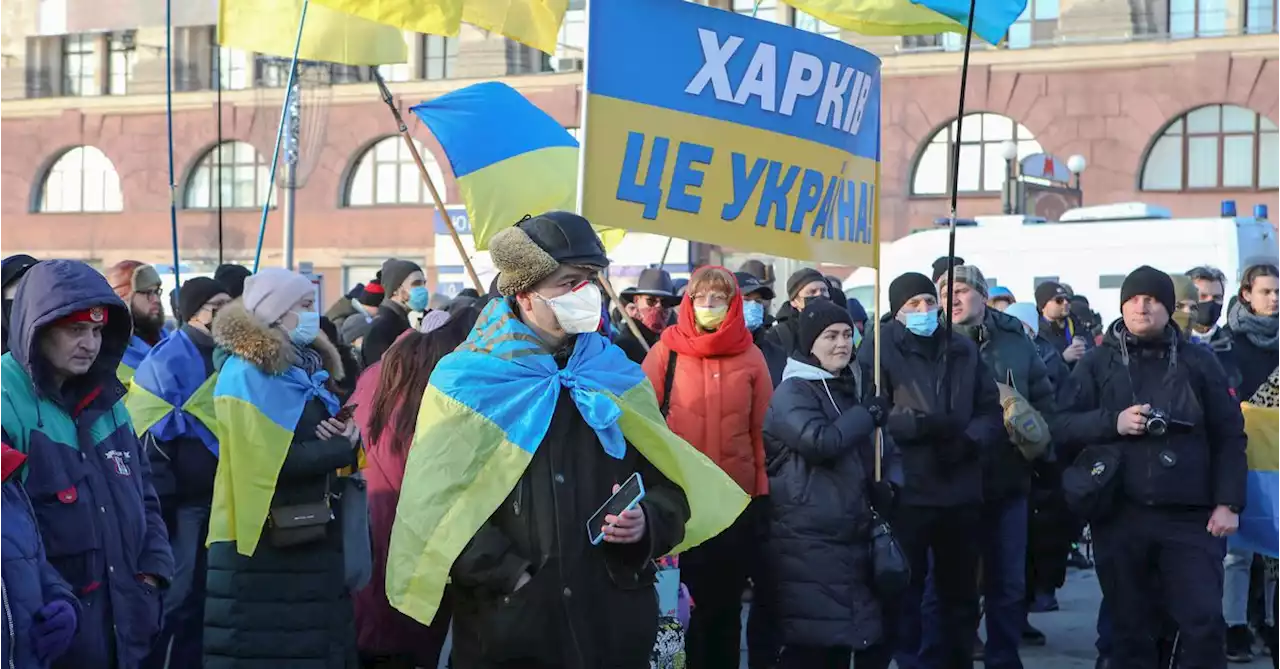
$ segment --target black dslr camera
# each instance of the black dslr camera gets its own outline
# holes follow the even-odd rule
[[[1165,435],[1169,426],[1169,419],[1168,415],[1165,411],[1158,409],[1153,409],[1148,416],[1145,426],[1145,430],[1148,435],[1159,437]]]

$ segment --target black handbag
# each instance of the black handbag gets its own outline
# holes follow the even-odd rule
[[[1091,523],[1103,520],[1113,513],[1116,508],[1122,463],[1120,448],[1114,444],[1087,446],[1062,474],[1062,487],[1067,507],[1078,517]]]
[[[269,543],[274,548],[286,548],[316,542],[325,538],[328,524],[334,517],[330,502],[330,485],[327,478],[323,496],[319,501],[300,504],[274,506],[270,508],[266,535]]]
[[[880,514],[873,509],[872,514],[871,543],[872,586],[882,598],[894,598],[900,596],[910,584],[912,573],[909,560],[894,536],[890,525]]]

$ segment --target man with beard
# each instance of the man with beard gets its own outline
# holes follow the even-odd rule
[[[626,313],[636,324],[648,347],[652,347],[658,340],[663,329],[670,323],[671,307],[678,305],[680,300],[675,294],[673,282],[668,272],[654,267],[642,271],[636,286],[625,289],[619,296]],[[622,349],[629,359],[642,365],[648,349],[644,347],[628,327],[620,327],[621,333],[614,343]]]
[[[106,274],[107,280],[116,294],[127,304],[133,323],[132,336],[117,372],[118,378],[128,386],[138,366],[150,350],[164,338],[165,315],[161,298],[163,292],[159,274],[152,266],[135,260],[124,260],[112,267]]]
[[[0,336],[0,342],[3,346],[3,353],[8,353],[8,338],[9,322],[13,301],[13,297],[16,293],[19,282],[29,268],[36,264],[37,260],[29,255],[17,254],[3,259],[0,269],[0,275],[3,291],[3,332]]]

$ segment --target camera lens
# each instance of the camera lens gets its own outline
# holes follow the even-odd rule
[[[1161,416],[1157,414],[1149,418],[1146,425],[1146,432],[1152,436],[1162,436],[1166,433],[1168,425],[1166,420]]]

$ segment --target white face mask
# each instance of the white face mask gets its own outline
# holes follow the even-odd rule
[[[601,321],[602,297],[600,288],[593,282],[585,282],[566,294],[551,298],[546,298],[535,293],[541,299],[551,308],[561,328],[568,334],[576,334],[594,332],[598,329]]]

